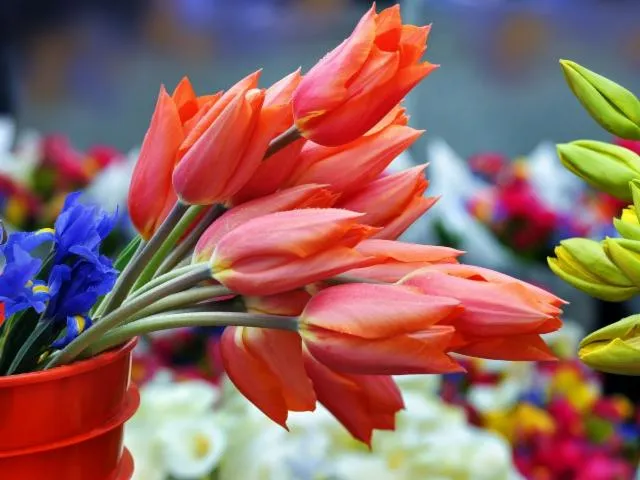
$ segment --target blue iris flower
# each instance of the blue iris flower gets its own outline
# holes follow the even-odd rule
[[[5,258],[6,263],[9,264],[13,263],[15,259],[13,254],[15,246],[19,246],[20,249],[25,252],[30,253],[41,245],[54,239],[53,229],[47,228],[31,232],[17,232],[11,233],[4,244],[0,246],[0,252]]]
[[[55,262],[60,263],[68,258],[72,254],[89,259],[95,259],[98,255],[100,244],[109,234],[115,225],[117,219],[117,215],[110,215],[99,207],[86,205],[79,202],[80,191],[67,196],[62,210],[55,223],[55,235],[56,251]]]
[[[34,292],[34,284],[32,280],[39,270],[41,265],[41,260],[33,257],[18,244],[13,244],[11,248],[7,249],[3,252],[7,262],[0,276],[0,302],[3,302],[5,306],[5,314],[7,317],[31,307],[42,313],[45,307],[46,297],[39,291]]]
[[[73,316],[68,316],[66,322],[66,330],[64,335],[52,343],[52,347],[58,349],[62,349],[70,343],[81,333],[91,326],[92,324],[90,317],[83,315],[75,315]]]
[[[50,299],[44,316],[57,322],[66,322],[68,316],[85,315],[101,296],[106,294],[112,289],[117,277],[117,272],[108,258],[104,256],[99,256],[92,260],[84,258],[78,259],[74,265],[70,266],[65,264],[55,265],[52,270],[49,279],[49,291]]]

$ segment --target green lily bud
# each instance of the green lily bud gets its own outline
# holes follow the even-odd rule
[[[640,156],[628,149],[603,142],[587,140],[580,140],[565,144],[557,144],[557,151],[562,164],[570,171],[596,188],[623,200],[631,201],[632,197],[629,182],[640,178]]]
[[[640,375],[640,315],[636,314],[625,318],[596,331],[587,336],[581,341],[578,354],[582,362],[594,369],[604,372],[625,375]]]
[[[635,286],[640,287],[640,241],[622,238],[606,238],[603,243],[604,251],[611,260],[624,274],[628,278],[632,281]]]
[[[563,241],[555,250],[556,258],[548,258],[549,267],[559,277],[571,285],[594,297],[609,301],[621,301],[626,300],[639,293],[640,289],[607,257],[601,244],[592,240],[581,238],[572,238]]]
[[[617,136],[629,139],[640,139],[640,100],[631,92],[614,82],[574,62],[567,60],[561,60],[560,63],[567,82],[575,95],[588,112],[604,129]]]

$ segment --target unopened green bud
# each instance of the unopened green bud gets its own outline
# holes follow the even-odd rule
[[[581,140],[557,145],[557,151],[562,164],[570,171],[597,189],[610,194],[627,202],[632,200],[632,194],[629,183],[633,180],[640,179],[640,156],[626,148],[604,142],[588,140]]]
[[[567,60],[560,61],[567,82],[575,95],[588,112],[604,129],[617,136],[629,139],[640,139],[640,100],[631,92],[614,82],[574,62]]]

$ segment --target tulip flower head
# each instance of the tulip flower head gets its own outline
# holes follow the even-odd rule
[[[374,5],[362,18],[350,37],[316,64],[304,77],[293,97],[295,124],[304,137],[319,144],[333,146],[347,143],[361,136],[373,127],[394,108],[413,87],[438,66],[419,61],[426,48],[426,43],[430,28],[402,24],[399,5],[388,8],[378,14]]]

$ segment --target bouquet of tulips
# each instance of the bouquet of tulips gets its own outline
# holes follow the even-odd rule
[[[373,429],[393,429],[395,415],[404,405],[391,374],[456,372],[463,369],[450,353],[509,360],[542,360],[554,357],[539,335],[559,329],[562,300],[539,288],[497,272],[458,263],[459,251],[444,247],[409,244],[395,239],[435,202],[425,197],[424,166],[388,175],[384,168],[422,133],[409,127],[400,100],[436,67],[421,60],[430,28],[402,24],[398,5],[377,13],[374,6],[364,15],[349,38],[324,57],[303,77],[298,70],[264,90],[258,86],[260,71],[246,77],[226,91],[197,97],[186,78],[170,94],[162,87],[133,175],[128,198],[129,213],[139,234],[113,264],[99,249],[114,223],[111,216],[70,196],[52,229],[12,233],[1,247],[6,262],[0,278],[0,297],[4,311],[0,372],[4,375],[54,367],[92,356],[149,332],[191,326],[222,326],[221,355],[225,371],[239,390],[272,420],[285,426],[289,411],[309,411],[320,401],[359,441],[370,443]]]
[[[631,92],[614,82],[571,61],[562,61],[561,65],[570,87],[588,113],[605,129],[617,137],[616,144],[589,140],[581,140],[557,146],[560,159],[567,169],[594,187],[619,199],[628,205],[618,218],[613,219],[616,236],[597,241],[579,237],[563,240],[555,250],[556,257],[547,259],[553,272],[568,283],[597,298],[608,301],[624,301],[636,296],[640,291],[640,160],[637,148],[640,137],[640,100]],[[637,346],[640,315],[632,315],[588,335],[580,342],[579,357],[592,368],[610,373],[632,375],[640,375],[640,350]]]

